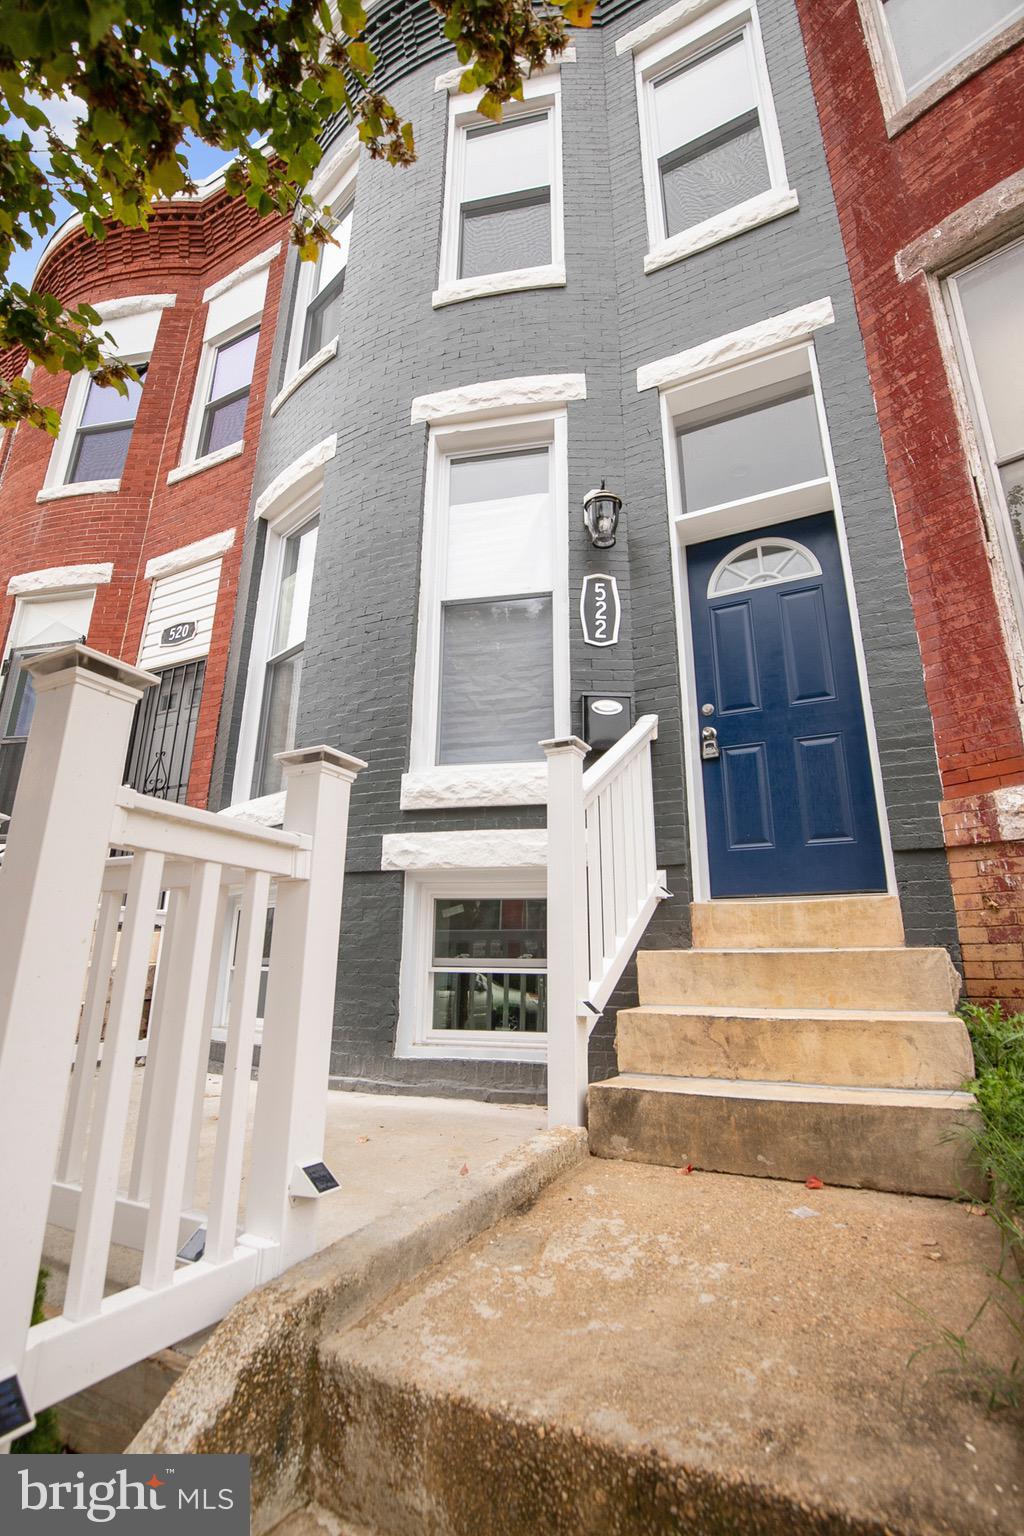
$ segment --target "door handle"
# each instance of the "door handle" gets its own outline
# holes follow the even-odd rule
[[[701,729],[701,757],[703,761],[716,760],[720,758],[720,750],[717,731],[714,727],[706,726]]]

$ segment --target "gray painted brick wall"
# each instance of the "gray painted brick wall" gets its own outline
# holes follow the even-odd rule
[[[635,388],[637,366],[824,296],[832,297],[837,324],[817,334],[816,347],[852,558],[890,821],[908,934],[916,942],[955,945],[955,924],[936,804],[939,792],[932,735],[901,552],[843,252],[793,0],[760,0],[759,11],[790,181],[800,194],[799,212],[645,277],[641,263],[647,242],[632,58],[615,55],[615,38],[664,6],[649,0],[606,28],[574,34],[578,59],[561,70],[567,286],[432,308],[441,232],[447,97],[433,89],[436,61],[393,87],[394,104],[414,121],[420,159],[405,171],[370,162],[359,169],[340,354],[305,383],[263,428],[256,494],[308,446],[337,431],[339,451],[327,467],[299,716],[298,743],[328,742],[369,760],[353,795],[332,1073],[343,1084],[521,1099],[540,1093],[543,1072],[536,1066],[455,1061],[428,1065],[395,1060],[403,877],[380,871],[381,835],[395,830],[543,826],[541,808],[402,814],[399,778],[408,765],[427,429],[408,424],[411,398],[428,391],[523,374],[586,372],[587,400],[568,406],[571,609],[587,570],[608,570],[619,578],[624,618],[617,648],[585,647],[574,616],[571,653],[575,730],[581,692],[635,690],[638,711],[659,714],[655,781],[659,852],[674,897],[660,908],[644,942],[661,946],[688,942],[690,885],[678,662],[658,399]],[[261,554],[259,529],[250,527],[215,773],[222,804],[229,790]],[[592,551],[580,523],[582,495],[603,477],[625,497],[624,526],[614,551]],[[592,1038],[592,1072],[599,1077],[614,1071],[613,1007]],[[272,377],[281,379],[287,326],[280,326]],[[631,967],[614,1001],[623,1006],[635,997]],[[284,300],[290,308],[295,256]]]

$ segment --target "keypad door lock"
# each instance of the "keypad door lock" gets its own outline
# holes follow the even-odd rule
[[[720,750],[717,731],[714,727],[704,726],[701,732],[701,757],[704,762],[720,759]]]

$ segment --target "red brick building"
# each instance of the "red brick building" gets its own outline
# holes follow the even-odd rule
[[[1024,547],[1024,10],[1021,0],[976,0],[956,7],[927,0],[797,0],[871,376],[916,616],[945,798],[942,805],[969,995],[1015,1001],[1024,997]]]
[[[287,243],[286,222],[260,219],[239,201],[225,197],[220,177],[213,177],[195,195],[158,205],[147,233],[113,227],[102,245],[86,237],[75,219],[55,234],[41,260],[35,283],[70,304],[86,301],[99,310],[116,354],[138,366],[143,379],[125,398],[80,376],[35,374],[37,396],[63,413],[59,439],[26,427],[8,434],[0,452],[0,645],[5,671],[0,698],[0,811],[9,813],[32,709],[31,682],[19,663],[42,647],[84,637],[89,645],[158,673],[160,680],[140,706],[129,763],[131,781],[141,790],[202,806],[207,798],[242,548]]]

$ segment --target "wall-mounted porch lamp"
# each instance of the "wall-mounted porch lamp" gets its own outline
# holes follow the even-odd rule
[[[589,491],[583,500],[583,516],[593,547],[601,549],[609,548],[615,545],[622,500],[616,493],[606,490],[603,479],[600,488]]]

